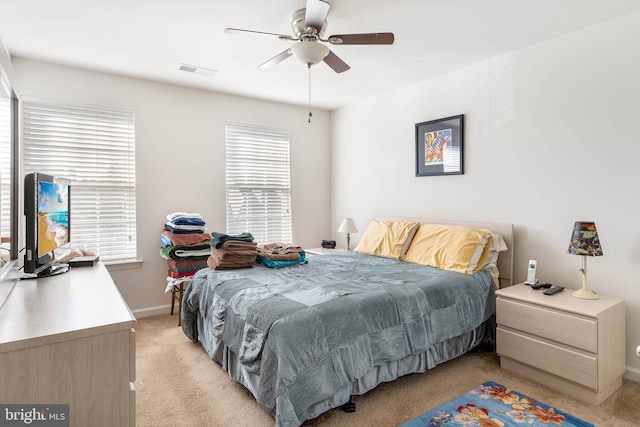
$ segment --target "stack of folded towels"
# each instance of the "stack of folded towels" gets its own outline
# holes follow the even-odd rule
[[[169,269],[168,278],[178,279],[192,276],[199,270],[207,267],[207,260],[210,250],[209,244],[211,237],[206,231],[205,221],[199,213],[174,212],[167,215],[167,220],[161,232],[161,246],[160,253],[163,258],[167,259]]]
[[[207,265],[211,268],[216,270],[235,269],[247,268],[252,267],[256,261],[257,251],[257,243],[255,243],[252,235],[246,232],[236,235],[230,235],[216,232],[212,232],[210,243],[210,254],[207,260]]]
[[[285,266],[298,264],[306,262],[306,255],[301,247],[289,244],[275,243],[270,243],[259,246],[257,250],[258,252],[257,262],[267,266],[268,267],[277,268]]]

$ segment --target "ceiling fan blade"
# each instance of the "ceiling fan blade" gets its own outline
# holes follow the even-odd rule
[[[350,69],[350,66],[341,59],[330,50],[329,53],[324,57],[323,61],[337,73],[341,73]]]
[[[260,65],[259,64],[259,68],[270,68],[283,61],[293,55],[293,53],[290,48],[289,48]]]
[[[319,30],[323,25],[328,13],[330,6],[330,4],[325,1],[321,0],[307,0],[306,6],[305,17],[305,25],[307,28],[311,27],[315,28]]]
[[[245,34],[257,36],[265,38],[277,38],[282,40],[293,41],[298,39],[294,38],[290,37],[292,36],[273,33],[262,32],[258,31],[230,28],[226,28],[224,33],[231,34]]]
[[[389,45],[394,43],[394,33],[364,33],[362,34],[352,34],[332,35],[326,40],[335,45],[364,45],[368,44],[379,45]]]

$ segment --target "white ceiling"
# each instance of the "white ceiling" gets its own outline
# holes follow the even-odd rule
[[[0,37],[11,55],[36,59],[239,95],[303,105],[307,105],[309,92],[307,66],[292,57],[270,69],[259,69],[258,65],[288,48],[293,42],[224,33],[226,27],[292,35],[290,22],[293,11],[305,7],[306,0],[271,0],[0,0]],[[350,70],[337,75],[323,62],[311,68],[311,102],[314,107],[331,110],[371,95],[414,84],[434,76],[596,24],[640,9],[639,0],[329,0],[332,5],[328,14],[326,35],[350,33],[394,32],[396,42],[390,46],[330,46],[332,51],[351,66]],[[216,70],[216,74],[210,77],[178,71],[181,62]]]

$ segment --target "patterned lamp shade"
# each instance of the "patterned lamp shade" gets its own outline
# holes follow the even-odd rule
[[[576,255],[591,256],[602,256],[603,254],[596,227],[594,222],[581,221],[577,221],[574,225],[573,231],[569,248],[567,249],[567,253]]]

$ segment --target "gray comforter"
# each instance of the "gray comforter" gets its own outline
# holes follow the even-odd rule
[[[340,389],[353,383],[378,366],[427,351],[436,344],[475,330],[492,315],[495,307],[494,285],[490,274],[484,271],[468,275],[352,252],[311,257],[307,264],[275,269],[257,265],[249,269],[229,271],[199,270],[186,290],[181,314],[183,331],[194,342],[200,341],[213,358],[215,351],[209,343],[224,343],[224,359],[235,358],[247,373],[260,377],[249,387],[257,401],[275,417],[276,425],[299,425],[309,417],[309,406],[326,400]]]

